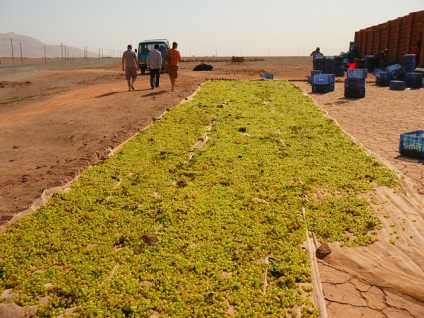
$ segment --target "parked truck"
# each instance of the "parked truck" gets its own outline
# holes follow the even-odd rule
[[[167,51],[170,47],[169,45],[169,41],[166,39],[152,39],[150,40],[146,40],[139,43],[137,52],[139,65],[141,72],[142,76],[143,75],[148,71],[147,63],[147,58],[150,51],[153,50],[155,45],[157,44],[159,45],[159,49],[161,53],[163,58],[165,57]]]

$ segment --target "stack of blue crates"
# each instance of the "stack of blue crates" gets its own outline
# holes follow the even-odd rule
[[[332,56],[314,55],[313,62],[313,70],[319,70],[324,74],[334,74],[339,77],[343,77],[344,75],[344,70],[343,57],[339,56]]]
[[[319,70],[323,72],[321,73],[325,73],[325,57],[321,55],[314,55],[313,60],[313,70]]]
[[[333,74],[319,74],[312,76],[312,92],[319,93],[326,93],[334,91],[335,75]]]
[[[365,97],[365,83],[368,73],[368,69],[347,69],[347,78],[345,79],[344,92],[344,96],[347,98],[361,98]]]
[[[324,73],[327,74],[335,74],[335,59],[334,57],[326,56],[324,59]]]
[[[403,57],[403,68],[405,72],[404,77],[405,82],[407,88],[416,89],[420,88],[422,87],[423,77],[423,73],[421,72],[414,72],[415,68],[416,61],[416,57],[415,54],[405,54]]]
[[[343,57],[341,56],[336,56],[335,58],[334,73],[336,77],[344,77],[345,72],[344,65]]]

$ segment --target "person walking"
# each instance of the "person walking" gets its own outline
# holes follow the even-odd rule
[[[178,45],[177,42],[173,42],[172,47],[172,48],[168,50],[166,55],[169,62],[168,72],[170,79],[172,87],[172,91],[175,91],[175,82],[178,77],[178,72],[179,62],[181,61],[181,57],[180,53],[177,49]]]
[[[127,47],[127,50],[123,53],[122,60],[122,69],[125,73],[125,77],[127,81],[128,87],[128,91],[135,90],[134,85],[135,80],[136,82],[137,75],[137,71],[139,68],[137,57],[134,51],[132,51],[132,46],[130,43]]]
[[[160,51],[159,50],[159,44],[155,44],[154,46],[154,50],[151,50],[148,55],[146,63],[150,70],[150,84],[152,89],[156,88],[154,87],[159,87],[160,76],[160,72],[162,65],[162,56]]]

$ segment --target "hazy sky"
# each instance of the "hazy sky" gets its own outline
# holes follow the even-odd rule
[[[424,10],[424,0],[359,0],[351,1],[329,0],[212,0],[162,0],[158,1],[126,0],[0,0],[0,33],[12,32],[29,36],[48,44],[62,44],[82,48],[87,47],[91,51],[97,52],[101,49],[116,56],[126,49],[127,44],[133,44],[133,48],[142,40],[154,38],[165,38],[179,43],[179,48],[183,56],[233,56],[291,56],[308,55],[318,45],[325,55],[336,55],[348,49],[349,42],[353,41],[355,31],[407,15],[411,12]]]

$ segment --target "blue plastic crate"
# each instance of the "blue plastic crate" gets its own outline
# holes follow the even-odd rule
[[[395,80],[391,80],[389,85],[389,89],[392,90],[396,90],[401,91],[406,89],[406,82],[402,81]]]
[[[345,70],[343,65],[335,65],[334,69],[334,73],[336,77],[344,77],[345,73]]]
[[[312,84],[312,92],[317,93],[324,93],[333,92],[335,87],[334,81],[333,83],[325,84]]]
[[[260,75],[260,79],[261,78],[273,80],[273,74],[263,73],[261,73]]]
[[[414,89],[417,89],[422,87],[423,78],[423,74],[421,73],[417,73],[411,72],[413,73],[405,73],[405,77],[406,87]]]
[[[405,74],[403,67],[399,64],[395,64],[386,67],[386,72],[389,73],[389,78],[395,80],[402,80],[404,77],[404,72]]]
[[[412,132],[404,133],[400,135],[399,151],[398,152],[403,155],[408,156],[419,158],[424,158],[424,130],[418,130]]]
[[[380,76],[376,77],[376,81],[375,81],[378,86],[387,87],[389,87],[390,83],[390,81],[386,72],[382,72],[381,71]]]
[[[403,57],[403,66],[405,73],[410,73],[414,71],[416,63],[416,55],[414,54],[405,54]]]
[[[365,87],[363,88],[349,88],[345,87],[344,94],[345,97],[348,98],[363,98],[365,97],[365,93],[366,91]]]
[[[319,53],[320,54],[314,54],[313,56],[313,60],[316,61],[320,60],[324,61],[325,57],[323,54]]]
[[[368,73],[368,69],[348,69],[347,72],[347,78],[367,78]]]
[[[312,79],[312,84],[330,84],[335,82],[335,75],[333,74],[316,74],[318,75],[314,75]]]
[[[328,74],[334,74],[335,62],[335,61],[334,57],[325,57],[324,64],[325,73]]]
[[[382,72],[382,70],[378,68],[375,68],[372,74],[377,77],[379,77],[381,72]]]
[[[367,81],[363,78],[346,78],[344,82],[344,86],[345,88],[358,89],[365,88],[365,81]]]

